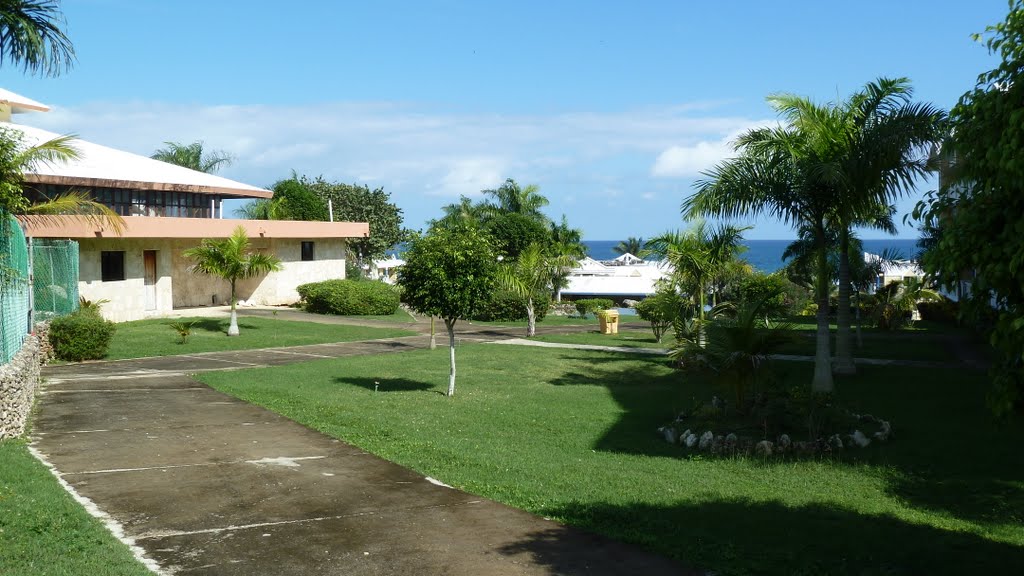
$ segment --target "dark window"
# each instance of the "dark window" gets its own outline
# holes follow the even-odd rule
[[[311,241],[302,241],[301,244],[301,261],[311,261],[315,260],[315,243]]]
[[[125,258],[125,252],[121,251],[101,251],[101,278],[103,282],[112,281],[120,281],[125,280],[125,268],[124,264]]]

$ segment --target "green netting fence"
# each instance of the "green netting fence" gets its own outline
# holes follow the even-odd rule
[[[31,239],[33,278],[33,304],[36,322],[47,320],[54,317],[69,314],[77,309],[79,304],[78,282],[79,274],[79,250],[77,242],[70,240],[48,239]]]
[[[30,313],[29,268],[28,250],[25,237],[19,224],[13,217],[0,211],[0,364],[7,363],[20,349],[29,331]]]

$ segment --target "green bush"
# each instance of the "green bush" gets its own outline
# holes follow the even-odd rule
[[[766,302],[765,315],[774,318],[797,314],[805,310],[810,301],[810,295],[806,289],[794,283],[780,273],[765,274],[755,273],[742,279],[737,289],[740,303],[751,302],[757,302],[770,295],[775,294]]]
[[[84,308],[66,316],[56,318],[51,321],[48,336],[56,358],[68,361],[76,361],[100,359],[106,356],[108,347],[116,328],[114,323],[103,319],[95,309]]]
[[[314,313],[344,315],[390,315],[396,313],[399,305],[399,293],[391,286],[379,281],[330,280],[300,285],[297,289],[304,303],[306,310]]]
[[[581,299],[575,301],[576,310],[581,317],[585,317],[589,314],[595,314],[600,310],[609,309],[614,307],[614,300],[603,298],[593,298],[591,299]]]
[[[495,290],[489,299],[479,307],[471,319],[478,321],[495,321],[499,322],[516,321],[522,321],[527,319],[526,308],[526,298],[505,290]],[[536,320],[541,321],[546,315],[550,307],[551,299],[550,294],[544,293],[537,293],[533,298]]]
[[[943,298],[934,302],[921,302],[916,304],[922,320],[948,324],[955,324],[957,320],[959,312],[957,303],[952,301],[947,298]]]
[[[650,322],[656,340],[660,343],[667,330],[672,327],[673,321],[679,318],[684,306],[682,298],[673,291],[659,291],[636,304],[635,308],[640,318]]]

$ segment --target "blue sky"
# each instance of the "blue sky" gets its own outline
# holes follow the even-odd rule
[[[763,98],[773,92],[792,92],[822,101],[837,100],[878,76],[908,76],[919,98],[949,109],[996,60],[969,37],[1006,16],[1006,0],[807,2],[505,2],[344,2],[309,0],[292,12],[287,4],[259,1],[66,0],[63,6],[79,61],[71,72],[54,79],[27,78],[14,68],[3,69],[3,87],[54,106],[52,113],[21,116],[16,120],[148,156],[164,142],[201,140],[238,158],[222,175],[264,187],[292,172],[385,188],[405,213],[407,225],[417,228],[462,194],[475,195],[509,177],[541,186],[556,220],[562,213],[591,240],[647,236],[683,226],[678,207],[700,172],[728,155],[730,139],[745,129],[775,120]],[[791,238],[792,229],[767,219],[746,235],[752,239]],[[900,215],[909,211],[916,197],[900,202]],[[906,227],[900,237],[916,236]]]

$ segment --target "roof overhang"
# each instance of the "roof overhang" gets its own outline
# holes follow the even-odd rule
[[[122,180],[102,178],[37,174],[26,174],[24,180],[29,183],[64,185],[74,187],[96,187],[174,192],[187,192],[205,194],[216,194],[249,198],[272,198],[273,192],[264,190],[242,190],[230,187],[132,180]]]
[[[109,225],[94,217],[63,215],[57,216],[31,215],[17,217],[25,229],[26,236],[42,238],[67,238],[72,239],[103,238],[107,239],[134,238],[196,239],[229,237],[238,226],[243,227],[250,238],[304,239],[325,238],[363,238],[369,236],[368,223],[356,222],[324,222],[187,218],[134,216],[124,217],[125,228],[119,236]]]

